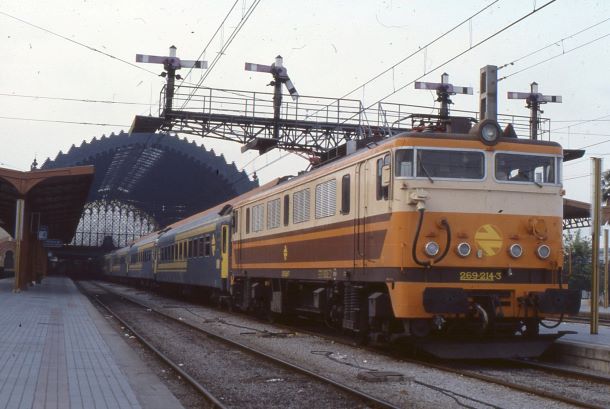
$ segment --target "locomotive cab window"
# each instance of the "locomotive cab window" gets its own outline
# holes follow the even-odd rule
[[[556,184],[558,180],[556,168],[557,158],[552,156],[506,153],[497,153],[495,157],[495,180],[504,182],[531,183],[539,185],[544,184]]]
[[[472,151],[436,149],[416,149],[416,155],[417,169],[416,176],[422,178],[427,178],[431,180],[435,178],[448,179],[465,179],[482,180],[485,176],[485,158],[483,152],[476,151]]]
[[[413,149],[401,149],[396,151],[395,158],[395,177],[413,177],[414,173],[413,171],[414,167],[414,154]]]

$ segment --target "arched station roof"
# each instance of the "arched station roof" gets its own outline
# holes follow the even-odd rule
[[[78,147],[73,145],[67,153],[60,152],[54,160],[47,159],[41,169],[81,165],[95,165],[94,180],[86,202],[91,203],[96,201],[119,202],[131,205],[154,219],[158,226],[163,227],[192,214],[199,212],[258,186],[257,181],[251,181],[245,172],[238,171],[234,163],[228,164],[222,155],[216,155],[213,150],[209,151],[193,142],[166,134],[144,133],[129,134],[122,132],[83,143]]]

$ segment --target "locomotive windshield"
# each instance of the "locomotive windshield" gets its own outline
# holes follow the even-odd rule
[[[437,178],[448,179],[469,179],[480,180],[484,178],[485,174],[485,158],[482,152],[475,151],[436,149],[401,149],[396,152],[396,159],[395,176],[400,177],[425,177],[431,179]]]
[[[557,166],[558,158],[551,156],[545,156],[508,153],[497,153],[495,157],[495,177],[497,181],[522,182],[540,184],[553,184],[557,183]]]

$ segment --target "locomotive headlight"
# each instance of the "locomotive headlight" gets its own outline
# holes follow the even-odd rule
[[[549,246],[544,244],[542,245],[540,245],[537,249],[537,253],[538,257],[542,259],[546,259],[550,256],[551,250]]]
[[[427,243],[426,244],[424,248],[425,251],[428,256],[433,257],[437,255],[440,249],[440,247],[437,242],[431,241]]]
[[[462,242],[458,244],[456,248],[457,253],[462,257],[467,257],[471,252],[471,247],[468,243],[464,242]]]
[[[487,145],[494,145],[498,142],[502,132],[497,122],[491,119],[487,119],[482,121],[473,127],[470,132],[472,134],[477,134],[483,143]]]
[[[509,254],[514,258],[518,258],[522,256],[523,252],[522,246],[518,244],[514,244],[510,246],[509,250]]]

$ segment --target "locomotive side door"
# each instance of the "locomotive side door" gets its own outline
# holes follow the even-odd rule
[[[363,270],[365,266],[365,245],[367,200],[367,173],[368,165],[366,161],[362,161],[357,164],[355,169],[354,194],[355,201],[354,230],[354,271]]]

